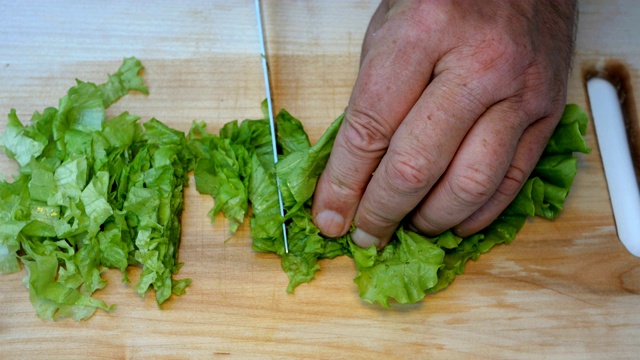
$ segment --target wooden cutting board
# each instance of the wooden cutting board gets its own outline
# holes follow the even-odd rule
[[[213,200],[198,194],[193,183],[187,188],[180,259],[185,264],[178,276],[194,279],[186,295],[172,298],[159,310],[152,294],[141,299],[116,271],[105,272],[109,285],[96,296],[119,307],[113,313],[99,312],[88,321],[43,322],[35,315],[22,280],[26,272],[0,276],[0,359],[45,358],[214,358],[374,358],[634,358],[640,349],[640,259],[629,255],[617,239],[593,126],[586,137],[594,153],[580,157],[579,172],[563,213],[557,221],[531,220],[510,246],[501,246],[468,265],[465,275],[459,276],[449,288],[414,305],[383,308],[362,302],[352,281],[355,272],[352,260],[345,258],[321,262],[322,270],[311,283],[300,286],[293,295],[285,293],[287,279],[276,256],[253,253],[246,224],[230,239],[226,222],[220,216],[213,225],[206,216]],[[111,115],[127,110],[146,119],[155,117],[185,132],[194,119],[205,120],[213,131],[229,120],[259,117],[263,91],[253,1],[159,1],[152,3],[117,1],[95,2],[0,2],[0,114],[15,108],[24,122],[35,111],[57,103],[76,78],[100,83],[128,55],[142,59],[150,95],[133,94],[110,109]],[[346,105],[357,71],[361,39],[377,1],[266,1],[265,14],[276,109],[283,107],[302,120],[314,142]],[[627,66],[632,87],[639,84],[640,54],[640,9],[633,0],[607,1],[581,1],[577,52],[569,89],[569,100],[587,108],[584,76],[614,59]],[[0,169],[7,178],[16,171],[15,164],[0,155]],[[0,132],[6,128],[6,118],[0,118]],[[628,94],[637,103],[638,95]]]

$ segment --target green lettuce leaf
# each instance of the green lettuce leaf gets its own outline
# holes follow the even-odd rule
[[[475,260],[498,244],[510,244],[515,238],[517,233],[525,224],[527,217],[539,216],[549,219],[555,219],[561,210],[577,171],[577,159],[573,156],[573,152],[590,153],[582,137],[586,131],[587,115],[576,105],[568,105],[561,121],[552,138],[530,178],[525,184],[516,198],[494,222],[478,233],[464,238],[457,237],[448,231],[434,238],[430,238],[399,229],[392,241],[376,257],[374,265],[370,265],[371,261],[354,256],[358,273],[356,279],[362,299],[369,302],[378,302],[384,306],[389,306],[389,300],[393,299],[399,303],[417,302],[427,293],[432,293],[444,289],[454,280],[455,276],[463,273],[466,262],[470,259]],[[425,250],[414,250],[416,256],[414,260],[421,264],[420,276],[424,283],[401,281],[397,279],[413,278],[414,269],[407,267],[394,267],[398,262],[411,263],[402,252],[394,253],[395,248],[414,247],[414,241],[424,244],[432,244],[445,252],[441,258],[435,284],[433,280],[432,271],[437,262],[428,263],[437,257]],[[352,246],[352,253],[362,252],[359,248]],[[370,271],[371,266],[379,271]],[[571,129],[570,135],[566,129]]]
[[[126,58],[117,72],[109,77],[107,82],[99,85],[79,80],[58,103],[58,108],[48,107],[41,113],[35,112],[28,127],[21,124],[14,109],[10,112],[8,127],[1,140],[2,150],[18,162],[20,174],[14,182],[0,181],[0,274],[19,271],[21,262],[29,272],[24,284],[29,288],[31,301],[39,317],[52,320],[63,317],[71,317],[77,320],[87,319],[98,309],[110,311],[115,307],[94,298],[91,294],[107,285],[101,274],[107,268],[116,268],[123,272],[123,281],[128,282],[127,267],[138,266],[143,270],[135,289],[141,296],[151,289],[155,291],[157,303],[161,304],[172,294],[183,294],[191,279],[173,279],[182,265],[178,261],[181,228],[180,219],[183,208],[183,189],[188,183],[188,174],[194,163],[185,134],[168,127],[156,119],[151,119],[142,126],[138,117],[127,112],[108,120],[105,108],[132,90],[148,93],[139,74],[142,64],[136,58]]]
[[[330,126],[325,133],[314,146],[299,151],[293,152],[283,157],[276,166],[277,175],[280,180],[280,188],[285,206],[289,212],[295,211],[302,206],[311,198],[314,192],[317,181],[325,166],[332,148],[335,137],[343,119],[343,115],[340,115]]]
[[[392,300],[402,304],[420,301],[426,295],[446,288],[456,276],[463,273],[466,261],[475,259],[495,246],[512,242],[528,217],[539,216],[554,220],[561,210],[577,171],[577,161],[572,152],[590,152],[583,138],[588,120],[586,115],[577,105],[567,105],[563,116],[536,168],[512,204],[489,226],[477,234],[462,238],[448,231],[436,237],[426,237],[401,227],[396,232],[390,243],[379,253],[375,248],[362,249],[352,242],[349,235],[336,239],[325,239],[313,224],[310,213],[311,201],[317,180],[325,166],[342,118],[337,119],[315,145],[310,146],[300,122],[284,110],[277,115],[278,145],[281,152],[275,171],[268,139],[268,124],[266,119],[240,123],[232,122],[225,125],[219,137],[206,132],[204,124],[194,124],[191,133],[190,144],[197,162],[195,175],[198,191],[213,194],[216,204],[213,211],[220,209],[237,225],[241,223],[247,212],[244,201],[250,202],[253,210],[250,223],[254,251],[273,252],[282,256],[282,267],[289,278],[288,292],[292,292],[300,284],[311,281],[319,269],[318,260],[343,255],[353,257],[359,274],[355,279],[361,298],[368,302],[389,306]],[[258,125],[263,141],[246,141],[250,136],[241,136],[241,129],[249,123]],[[287,212],[284,219],[280,215],[276,187],[278,182]],[[285,220],[290,252],[284,252],[282,226]],[[225,209],[231,199],[236,199],[243,204],[235,209]]]
[[[144,94],[148,94],[148,89],[144,84],[143,79],[138,75],[143,69],[142,63],[137,59],[133,57],[129,57],[124,59],[123,63],[116,73],[109,75],[107,82],[99,85],[99,87],[104,107],[108,107],[120,98],[128,93],[132,90],[138,91]]]
[[[8,220],[2,222],[3,226],[0,229],[0,274],[12,273],[20,270],[17,253],[20,249],[20,241],[19,239],[20,233],[26,224],[25,221]]]
[[[282,154],[286,155],[297,152],[305,151],[312,146],[301,122],[285,110],[281,109],[275,119],[277,126],[277,140],[282,150]]]
[[[254,153],[263,163],[273,162],[268,122],[263,120],[247,120],[240,125],[235,121],[226,124],[220,131],[219,136],[207,132],[203,123],[194,123],[189,134],[189,147],[195,156],[195,163],[194,176],[196,183],[196,189],[202,194],[211,195],[214,199],[214,207],[209,213],[212,222],[218,213],[222,211],[230,223],[230,230],[233,234],[243,221],[248,211],[248,187],[252,169],[251,164]]]
[[[378,254],[373,247],[369,249],[363,249],[355,245],[351,245],[350,249],[352,253],[363,253],[367,255],[354,256],[358,273],[354,281],[358,285],[361,299],[370,302],[378,302],[385,306],[389,307],[389,299],[393,298],[399,303],[405,304],[420,301],[425,295],[427,290],[435,286],[438,282],[438,272],[444,265],[445,252],[442,248],[426,239],[418,234],[400,228],[395,234],[396,238]]]
[[[308,204],[315,188],[317,180],[328,159],[335,136],[342,120],[342,115],[337,119],[322,138],[314,146],[310,145],[301,123],[286,111],[281,111],[276,118],[278,131],[277,143],[283,154],[274,168],[273,156],[268,119],[247,120],[238,125],[237,121],[228,122],[217,136],[206,132],[204,123],[194,123],[190,132],[189,145],[196,158],[194,174],[197,189],[200,193],[213,195],[215,203],[210,215],[214,216],[219,211],[223,212],[232,225],[231,230],[235,231],[247,215],[249,201],[252,207],[251,228],[252,246],[254,250],[262,252],[275,252],[282,256],[282,268],[290,277],[288,291],[292,292],[299,284],[310,281],[319,269],[318,260],[346,254],[346,247],[342,244],[324,239],[312,222],[309,208],[302,205]],[[276,171],[288,213],[284,219],[280,215],[277,190]],[[286,220],[290,251],[286,255],[283,241],[282,224]]]
[[[249,184],[249,196],[252,206],[251,228],[252,246],[255,251],[264,252],[275,252],[279,254],[284,253],[284,244],[279,240],[284,238],[281,224],[284,220],[281,216],[279,207],[277,189],[275,179],[273,175],[273,164],[270,168],[265,169],[264,165],[255,154],[252,159],[252,167],[251,178]]]
[[[29,163],[33,157],[39,156],[45,148],[46,139],[34,132],[32,128],[25,128],[17,117],[15,109],[11,109],[8,118],[7,130],[3,134],[0,140],[0,149],[6,153],[9,157],[17,161],[22,168]]]

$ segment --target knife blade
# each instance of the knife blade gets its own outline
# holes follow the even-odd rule
[[[265,41],[262,17],[261,5],[260,0],[255,0],[256,14],[257,19],[260,49],[264,79],[265,88],[270,128],[272,146],[274,162],[274,166],[278,163],[278,158],[276,134],[276,125],[274,119],[269,74],[269,70],[267,60]],[[280,214],[283,219],[285,214],[285,213],[279,179],[276,173],[276,186],[277,190]],[[289,253],[289,248],[287,232],[285,224],[283,220],[282,224],[283,238],[285,253]]]

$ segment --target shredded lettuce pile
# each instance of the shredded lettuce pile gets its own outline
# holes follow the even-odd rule
[[[173,280],[181,265],[177,262],[181,228],[180,217],[183,207],[183,188],[188,182],[188,172],[193,163],[184,134],[169,128],[154,118],[140,125],[139,117],[126,112],[107,120],[106,108],[130,91],[148,92],[139,73],[143,67],[136,58],[127,58],[116,73],[109,76],[107,82],[99,85],[79,80],[60,101],[57,108],[50,107],[33,114],[30,125],[24,127],[13,108],[8,116],[8,126],[0,141],[0,148],[19,164],[19,172],[12,182],[0,180],[0,274],[20,271],[20,261],[29,272],[24,281],[36,312],[42,318],[51,320],[67,316],[79,321],[89,317],[98,309],[111,310],[115,307],[95,298],[91,294],[107,285],[101,274],[106,267],[122,270],[124,282],[129,282],[127,267],[133,265],[141,267],[141,276],[134,289],[142,296],[152,287],[155,291],[157,303],[161,304],[172,294],[183,294],[191,279]]]
[[[566,105],[563,116],[534,171],[515,200],[489,227],[469,237],[461,238],[448,231],[436,237],[426,237],[400,226],[391,242],[380,252],[373,247],[361,248],[352,242],[349,235],[335,239],[323,237],[313,223],[310,211],[312,198],[318,178],[325,166],[343,116],[337,118],[315,145],[311,146],[301,123],[283,109],[276,117],[278,146],[281,150],[279,161],[274,167],[269,139],[268,118],[227,123],[218,135],[207,133],[202,123],[194,124],[189,136],[189,143],[196,159],[195,178],[198,191],[212,195],[216,203],[211,216],[222,211],[232,225],[234,231],[247,215],[250,203],[252,210],[250,217],[252,246],[255,251],[276,253],[282,257],[281,266],[290,279],[287,291],[292,292],[300,284],[311,281],[319,269],[319,260],[345,255],[353,257],[358,273],[355,280],[362,300],[372,303],[377,302],[388,308],[391,300],[404,304],[420,301],[425,295],[446,288],[456,276],[463,273],[466,262],[470,259],[474,260],[497,244],[510,243],[529,217],[538,216],[548,219],[555,219],[561,210],[577,171],[577,158],[573,156],[574,152],[590,153],[584,139],[588,118],[578,105]],[[286,211],[284,219],[279,214],[276,177],[278,177]],[[286,223],[290,252],[285,254],[281,223]]]

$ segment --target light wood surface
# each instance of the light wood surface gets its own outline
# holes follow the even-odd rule
[[[213,201],[196,193],[194,183],[187,189],[180,260],[185,264],[178,276],[194,279],[185,296],[172,298],[159,310],[152,294],[140,299],[130,285],[122,284],[117,270],[104,272],[110,284],[96,296],[119,307],[113,313],[99,312],[88,321],[43,322],[35,315],[22,280],[26,272],[0,276],[0,359],[46,358],[85,359],[92,358],[384,358],[635,358],[640,350],[640,259],[629,255],[617,239],[593,126],[586,137],[594,153],[580,157],[579,173],[562,215],[557,221],[530,220],[513,244],[499,247],[469,265],[447,290],[430,296],[418,304],[385,309],[362,302],[352,281],[356,270],[348,257],[324,262],[315,280],[302,286],[292,295],[285,293],[287,281],[276,256],[253,253],[246,223],[233,238],[227,239],[228,228],[222,217],[211,225],[206,215]],[[53,1],[0,1],[0,113],[5,114],[13,107],[24,122],[33,112],[55,104],[77,78],[100,83],[126,56],[137,56],[146,67],[144,76],[151,95],[132,94],[110,109],[111,115],[127,110],[146,119],[155,117],[185,132],[194,119],[205,120],[213,131],[229,120],[259,117],[263,91],[253,1],[175,1],[129,2],[116,0],[95,2]],[[357,71],[361,40],[377,1],[265,1],[265,20],[276,108],[284,107],[302,120],[314,142],[346,105]],[[614,58],[628,66],[632,85],[639,85],[640,53],[640,9],[634,0],[606,1],[582,0],[576,55],[568,99],[586,108],[584,73]],[[17,169],[11,161],[0,155],[0,170],[7,178]],[[1,116],[0,132],[6,128],[6,117]]]

